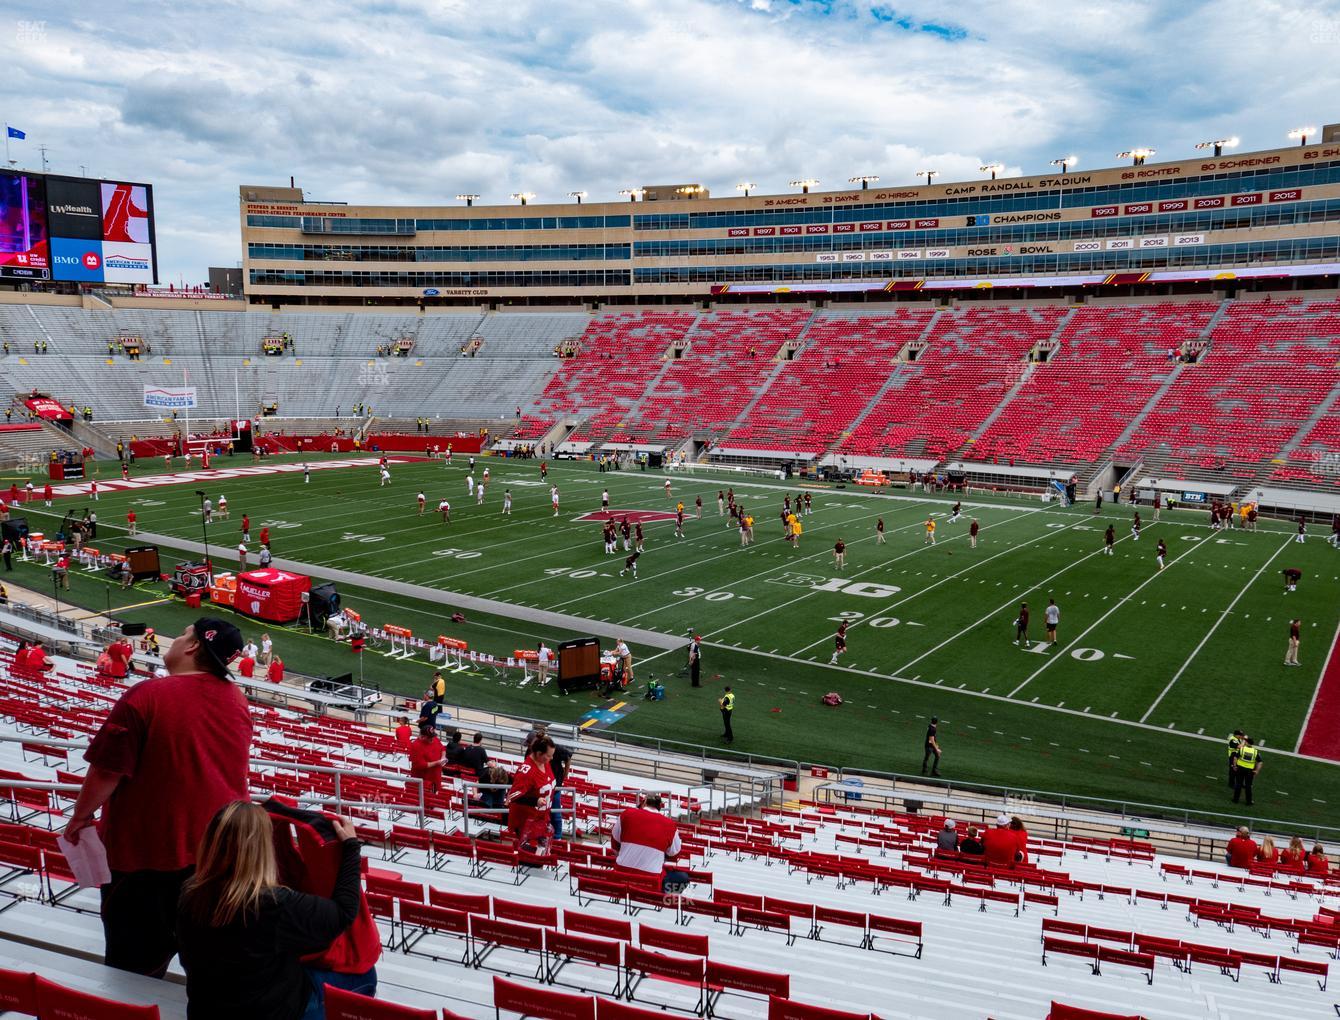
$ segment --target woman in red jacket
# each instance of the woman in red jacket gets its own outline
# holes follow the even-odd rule
[[[1307,858],[1307,871],[1311,874],[1327,875],[1330,870],[1330,863],[1322,845],[1317,843]]]
[[[1011,817],[1009,828],[1016,841],[1015,863],[1028,863],[1028,834],[1023,822],[1018,816]]]
[[[508,828],[520,849],[539,851],[547,846],[551,828],[548,810],[555,785],[555,779],[550,763],[556,747],[550,738],[543,736],[532,742],[527,756],[513,778],[512,785],[505,798],[508,809]]]
[[[425,792],[434,794],[440,791],[442,769],[445,759],[445,749],[435,733],[435,725],[431,722],[427,722],[420,726],[420,737],[409,746],[410,775],[423,781]]]

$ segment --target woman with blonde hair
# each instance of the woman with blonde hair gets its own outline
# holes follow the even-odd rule
[[[1288,848],[1281,854],[1281,863],[1286,866],[1301,867],[1305,862],[1307,854],[1303,842],[1298,835],[1291,838]]]
[[[201,841],[195,873],[185,884],[179,904],[177,922],[180,959],[187,976],[188,1020],[222,1020],[246,1016],[250,1020],[317,1020],[323,1016],[323,995],[305,971],[299,958],[325,949],[356,919],[360,900],[360,845],[348,820],[333,818],[333,827],[342,844],[342,858],[331,898],[302,893],[278,884],[272,823],[264,807],[237,800],[224,806],[212,819]]]
[[[1256,855],[1257,862],[1264,864],[1276,864],[1279,858],[1279,852],[1270,836],[1266,835],[1262,839]]]

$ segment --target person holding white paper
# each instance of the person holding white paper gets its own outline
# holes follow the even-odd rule
[[[182,886],[193,870],[199,841],[214,814],[226,803],[246,798],[252,725],[244,695],[229,681],[227,665],[243,647],[239,630],[228,622],[203,616],[176,638],[163,657],[168,675],[143,681],[123,693],[84,754],[89,768],[63,837],[75,847],[101,809],[98,832],[105,846],[111,878],[102,888],[102,918],[106,942],[105,963],[116,968],[161,978],[177,949],[175,918]]]

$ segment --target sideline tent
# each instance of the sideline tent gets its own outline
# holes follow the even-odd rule
[[[269,568],[242,573],[238,576],[234,608],[245,615],[276,623],[290,623],[301,617],[304,595],[310,591],[312,581],[309,577],[284,570]]]

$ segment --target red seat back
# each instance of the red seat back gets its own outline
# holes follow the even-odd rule
[[[756,970],[707,960],[706,975],[709,987],[716,989],[731,989],[776,997],[789,998],[789,975]]]
[[[644,948],[661,949],[683,954],[706,957],[709,952],[709,936],[692,934],[678,931],[655,928],[642,923],[639,927],[639,945]]]
[[[493,994],[495,1010],[515,1013],[541,1020],[595,1020],[596,1013],[594,997],[552,991],[534,986],[520,984],[495,976],[493,980]]]
[[[37,1015],[36,974],[6,970],[0,970],[0,1012],[13,1012],[33,1016]]]
[[[136,1005],[111,1000],[65,987],[41,977],[35,977],[37,1016],[63,1020],[161,1020],[158,1005]]]
[[[1139,1015],[1110,1013],[1086,1009],[1067,1005],[1053,1001],[1047,1020],[1143,1020]]]
[[[328,984],[325,989],[325,1015],[328,1020],[437,1020],[436,1010],[412,1007],[383,1001],[332,986]]]
[[[768,1020],[870,1020],[870,1013],[854,1013],[810,1005],[774,996],[769,1000]]]

